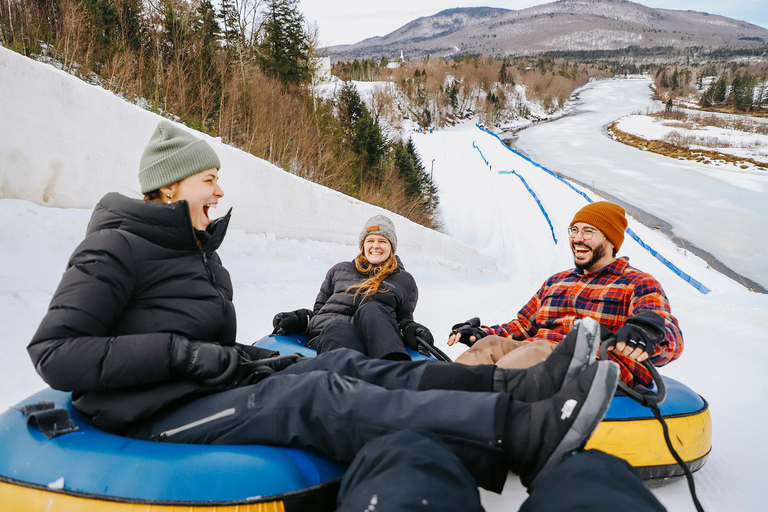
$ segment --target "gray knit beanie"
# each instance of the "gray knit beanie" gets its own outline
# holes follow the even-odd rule
[[[369,235],[374,234],[378,234],[383,236],[388,239],[392,247],[393,253],[396,252],[397,246],[397,237],[394,225],[390,219],[382,215],[377,215],[369,218],[359,236],[359,247],[362,251],[365,238]]]
[[[198,139],[188,132],[167,121],[161,121],[149,141],[141,157],[140,164],[139,180],[142,194],[146,194],[161,187],[169,185],[206,170],[213,168],[219,169],[221,165],[218,157],[212,148],[202,139]]]

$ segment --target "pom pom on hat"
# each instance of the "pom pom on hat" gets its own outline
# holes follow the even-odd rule
[[[141,157],[139,177],[141,192],[145,194],[212,168],[220,169],[221,165],[218,157],[212,148],[204,140],[196,138],[190,133],[167,121],[161,121],[150,139]]]

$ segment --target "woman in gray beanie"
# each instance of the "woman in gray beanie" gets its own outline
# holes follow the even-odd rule
[[[313,310],[301,309],[292,312],[278,313],[273,320],[274,334],[307,333],[310,337],[310,346],[321,353],[340,348],[350,348],[374,358],[397,360],[411,360],[405,345],[418,349],[418,337],[432,345],[432,333],[424,326],[413,321],[413,314],[418,298],[418,289],[412,275],[405,270],[396,252],[398,242],[394,225],[390,219],[382,215],[375,215],[366,222],[359,236],[359,253],[353,261],[338,263],[329,270],[317,296]]]

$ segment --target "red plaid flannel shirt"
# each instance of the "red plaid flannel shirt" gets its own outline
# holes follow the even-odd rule
[[[585,274],[582,270],[574,269],[558,273],[549,278],[540,289],[520,311],[515,319],[507,323],[483,328],[493,334],[518,340],[528,340],[545,339],[555,344],[562,340],[577,319],[590,316],[614,334],[628,318],[642,309],[650,309],[665,319],[666,329],[665,339],[658,345],[650,359],[655,366],[662,366],[679,357],[683,349],[683,339],[677,320],[671,313],[667,298],[659,282],[653,277],[630,266],[628,257],[622,257],[594,273]],[[622,380],[630,385],[641,384],[647,387],[651,381],[650,372],[641,365],[622,356],[609,355],[620,364]]]

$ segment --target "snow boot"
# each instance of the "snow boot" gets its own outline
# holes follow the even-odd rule
[[[515,401],[534,402],[551,397],[569,382],[573,380],[585,369],[595,361],[600,342],[600,326],[594,319],[585,318],[576,321],[573,327],[545,360],[536,365],[524,370],[512,370],[496,368],[493,377],[493,391],[510,394]]]
[[[550,471],[566,458],[584,446],[610,405],[619,378],[619,367],[614,361],[599,361],[589,366],[551,398],[531,403],[511,400],[506,411],[505,437],[502,443],[511,470],[520,476],[522,484],[530,489],[534,487],[539,477]]]

